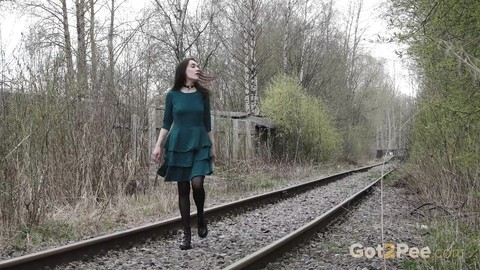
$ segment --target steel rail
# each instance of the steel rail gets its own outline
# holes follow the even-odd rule
[[[88,259],[96,255],[100,255],[104,254],[109,250],[131,247],[136,244],[144,243],[147,239],[158,238],[169,234],[173,230],[180,227],[181,223],[181,217],[177,216],[166,220],[152,223],[126,230],[84,240],[58,247],[18,257],[0,261],[0,269],[12,269],[19,270],[52,268],[72,261]],[[247,210],[276,201],[287,198],[306,191],[314,187],[326,184],[359,172],[363,172],[377,166],[385,164],[381,162],[376,164],[358,168],[353,170],[345,171],[304,183],[257,195],[205,209],[205,214],[212,220],[221,218],[230,212],[240,213]],[[196,217],[196,213],[191,213],[191,217]],[[192,222],[195,222],[196,218],[192,218]]]
[[[268,245],[227,266],[224,270],[253,269],[259,269],[265,267],[266,264],[281,256],[283,252],[293,247],[296,243],[300,243],[307,237],[328,227],[329,224],[344,213],[350,208],[367,195],[374,185],[375,185],[384,177],[393,171],[394,169],[387,172],[360,191],[346,199],[312,221],[306,224],[298,229]]]

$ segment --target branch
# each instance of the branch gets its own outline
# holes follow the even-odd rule
[[[475,74],[476,75],[480,76],[480,68],[473,62],[480,63],[480,59],[477,58],[472,55],[469,54],[461,47],[457,50],[456,51],[453,44],[454,43],[440,39],[439,40],[435,40],[437,43],[441,45],[445,49],[447,53],[451,52],[456,58],[465,64],[472,69],[472,70]],[[464,57],[461,56],[463,55]]]
[[[162,14],[167,20],[171,30],[172,30],[172,34],[174,35],[175,40],[179,40],[178,39],[175,26],[167,12],[159,1],[160,0],[155,0],[155,1],[160,8],[163,14]]]
[[[184,50],[184,52],[186,52],[192,47],[194,43],[196,43],[198,39],[199,39],[201,35],[206,29],[211,22],[211,20],[208,22],[207,22],[205,26],[201,30],[197,29],[198,32],[197,33],[193,40]]]

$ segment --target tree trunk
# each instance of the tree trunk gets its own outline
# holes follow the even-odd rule
[[[177,0],[176,5],[176,9],[178,13],[175,17],[177,20],[177,25],[176,34],[177,38],[176,43],[176,55],[178,62],[179,62],[185,58],[185,51],[184,40],[185,24],[188,2],[189,4],[189,0],[187,0],[182,4],[182,0]]]
[[[73,59],[72,52],[72,48],[69,29],[68,16],[66,2],[66,0],[62,0],[62,11],[63,21],[62,21],[64,33],[63,33],[65,45],[65,55],[67,67],[67,78],[66,89],[67,93],[69,92],[70,88],[73,84],[74,78]]]
[[[248,104],[246,104],[247,112],[254,115],[259,115],[259,109],[258,88],[257,59],[256,57],[257,43],[256,43],[259,33],[257,29],[259,6],[258,0],[249,0],[248,20],[248,24],[246,36],[246,47],[247,51],[246,58],[246,71],[245,78],[247,86],[246,95],[248,95]]]
[[[349,94],[353,96],[357,88],[359,83],[356,79],[357,72],[356,67],[357,67],[356,62],[358,55],[358,47],[361,40],[361,35],[359,32],[360,16],[362,9],[362,0],[358,1],[358,6],[356,10],[351,7],[353,10],[350,14],[348,26],[347,32],[346,47],[347,49],[346,54],[348,62],[347,87],[349,91]],[[350,47],[350,42],[352,27],[354,27],[353,32],[353,40],[352,47]]]
[[[94,0],[89,0],[90,16],[90,26],[89,33],[90,37],[91,57],[92,58],[91,63],[91,91],[93,98],[98,98],[98,93],[96,92],[97,82],[97,68],[98,61],[97,56],[97,52],[95,36],[95,17]]]
[[[292,11],[292,4],[291,0],[288,0],[287,7],[285,11],[284,18],[285,16],[285,24],[283,42],[283,70],[285,74],[287,74],[288,62],[288,54],[287,56],[288,48],[289,31],[290,25],[290,19]]]
[[[115,96],[114,91],[114,66],[115,66],[113,41],[114,31],[115,7],[115,0],[111,0],[110,15],[110,23],[108,35],[107,50],[108,48],[108,64],[107,87],[108,95]]]
[[[249,40],[247,31],[244,31],[243,34],[244,40],[243,49],[245,58],[244,73],[244,80],[245,98],[244,96],[245,104],[245,111],[250,114],[252,112],[251,107],[251,102],[250,83],[249,59],[249,55],[248,50],[249,52],[249,46],[248,42]]]
[[[307,24],[308,4],[308,0],[305,0],[304,12],[303,23],[303,29],[301,46],[300,65],[299,81],[304,85],[304,81],[303,81],[305,70],[305,61],[306,45],[307,33],[306,35],[307,29]]]
[[[251,82],[250,80],[251,89],[250,87],[251,105],[251,113],[254,115],[259,115],[259,111],[258,86],[258,77],[257,66],[258,64],[256,56],[257,45],[256,40],[257,42],[257,19],[256,14],[257,12],[256,8],[252,8],[251,12],[251,16],[252,20],[250,33],[254,33],[250,35],[250,44],[249,48],[250,60],[250,74]],[[252,6],[255,7],[255,0],[251,0],[252,2]]]
[[[79,97],[85,97],[86,94],[87,96],[88,80],[86,66],[86,42],[85,19],[85,10],[86,12],[85,4],[85,0],[76,0],[76,10],[77,28],[76,26],[77,32],[77,37],[78,47],[77,56],[78,88],[79,86],[78,93]]]

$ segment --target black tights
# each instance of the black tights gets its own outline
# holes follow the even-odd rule
[[[187,180],[183,182],[178,182],[179,205],[183,227],[190,227],[190,184]],[[202,217],[204,212],[205,192],[203,185],[205,176],[197,176],[192,179],[191,183],[193,191],[193,196],[197,209],[197,213],[198,217]]]

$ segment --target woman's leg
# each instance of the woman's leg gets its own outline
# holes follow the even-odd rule
[[[204,215],[204,209],[205,195],[204,184],[203,186],[205,176],[197,176],[192,179],[192,181],[193,197],[197,208],[198,228],[198,235],[202,238],[206,237],[208,233],[206,221]]]
[[[197,209],[198,216],[203,215],[205,198],[205,194],[204,185],[203,186],[205,176],[197,176],[192,179],[193,196]]]
[[[180,247],[182,250],[191,248],[191,240],[190,217],[190,202],[189,198],[190,192],[190,184],[187,180],[183,182],[178,182],[178,187],[179,205],[184,235]]]
[[[183,182],[178,182],[179,207],[180,209],[182,224],[183,227],[190,227],[190,196],[189,198],[190,192],[190,184],[187,180]]]

